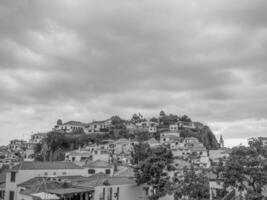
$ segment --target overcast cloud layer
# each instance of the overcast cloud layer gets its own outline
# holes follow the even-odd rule
[[[234,0],[230,1],[220,0],[144,0],[140,1],[120,0],[111,1],[85,0],[38,1],[34,0],[1,0],[0,5],[0,105],[1,145],[14,138],[27,138],[32,132],[51,129],[57,119],[89,121],[99,119],[103,119],[115,114],[127,118],[137,111],[148,117],[158,114],[162,108],[168,113],[188,115],[194,120],[209,124],[216,134],[220,134],[237,145],[247,137],[267,136],[267,0]]]

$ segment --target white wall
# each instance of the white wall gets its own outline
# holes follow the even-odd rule
[[[105,174],[106,173],[106,169],[110,169],[110,172],[112,172],[108,175],[113,176],[114,174],[114,168],[85,168],[86,176],[90,176],[94,174],[89,174],[88,171],[90,169],[94,169],[95,170],[95,174],[100,173],[101,173],[101,172]]]
[[[95,187],[95,194],[94,198],[95,200],[99,200],[103,193],[103,188],[105,188],[105,199],[103,200],[107,200],[109,194],[109,188],[113,187],[112,188],[113,193],[112,196],[112,200],[117,200],[114,195],[117,191],[117,187],[119,187],[119,200],[132,200],[143,199],[147,199],[145,192],[142,187],[143,186],[131,185],[113,185],[111,186],[101,186]]]

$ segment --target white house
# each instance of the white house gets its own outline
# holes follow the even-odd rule
[[[85,128],[86,124],[78,121],[70,121],[62,124],[56,125],[54,129],[58,131],[62,131],[67,133],[76,132],[80,132],[84,131],[85,133]]]
[[[32,134],[31,137],[30,141],[28,142],[31,144],[37,144],[41,143],[41,142],[47,135],[47,133],[34,133],[36,134]]]
[[[87,172],[89,176],[90,175],[91,175],[99,173],[103,173],[110,176],[113,176],[114,172],[114,168],[113,165],[108,162],[100,160],[96,160],[96,161],[86,163],[83,167]]]
[[[214,162],[219,162],[220,159],[223,159],[224,160],[228,158],[230,153],[230,149],[224,148],[220,148],[222,149],[213,150],[209,150],[209,158]]]
[[[178,132],[179,131],[179,127],[178,124],[170,124],[169,127],[169,131],[172,132]]]
[[[145,143],[149,144],[150,147],[153,148],[160,146],[161,146],[161,143],[154,138],[150,138],[150,139],[144,142]]]
[[[94,121],[92,122],[87,124],[85,130],[85,131],[87,134],[94,133],[104,133],[108,132],[112,123],[112,119],[110,118],[108,119],[107,119],[103,121]]]
[[[136,123],[137,129],[141,130],[142,131],[147,131],[145,132],[153,133],[157,132],[157,129],[158,123],[149,121],[143,121],[145,122]]]
[[[21,163],[13,167],[6,175],[5,200],[17,200],[18,198],[18,184],[19,184],[37,176],[65,176],[82,175],[86,175],[86,171],[82,168],[70,162],[21,162]]]
[[[160,136],[160,143],[164,144],[165,143],[170,141],[179,140],[180,140],[180,133],[178,132],[163,132],[165,133],[161,133]]]

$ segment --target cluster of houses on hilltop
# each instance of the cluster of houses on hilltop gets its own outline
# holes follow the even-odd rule
[[[85,123],[77,121],[70,121],[63,123],[62,120],[58,120],[56,125],[54,126],[53,130],[62,132],[67,133],[83,132],[86,134],[93,134],[91,133],[100,134],[107,133],[111,130],[112,124],[112,118],[108,118],[108,119],[101,121],[94,121],[89,123]],[[123,120],[123,124],[127,130],[131,133],[140,132],[145,132],[154,133],[158,131],[158,129],[166,128],[166,126],[158,122],[144,120],[139,122],[134,122],[130,120]],[[180,129],[189,129],[194,130],[199,129],[204,127],[205,126],[201,123],[197,122],[193,122],[183,121],[178,120],[177,122],[174,122],[170,124],[167,128],[173,131]]]
[[[34,160],[34,149],[36,145],[36,144],[40,144],[43,139],[47,136],[47,133],[34,133],[36,134],[32,134],[30,139],[29,140],[29,141],[15,139],[10,141],[10,143],[6,146],[2,146],[0,149],[0,167],[4,166],[2,165],[12,166],[23,160],[30,161]]]
[[[13,140],[5,147],[0,147],[0,163],[9,167],[9,169],[3,170],[0,174],[0,200],[98,200],[126,200],[147,199],[147,194],[142,187],[136,184],[134,177],[131,155],[135,145],[140,141],[122,138],[118,140],[105,140],[98,144],[90,144],[69,152],[65,152],[65,160],[60,162],[33,162],[35,145],[39,144],[47,137],[47,133],[37,133],[32,135],[29,141],[19,140]],[[188,137],[184,138],[180,136],[180,129],[191,129],[193,130],[202,128],[204,125],[197,122],[183,122],[179,121],[165,126],[158,122],[144,121],[134,123],[131,121],[123,121],[125,128],[131,133],[141,132],[152,133],[160,131],[160,136],[159,140],[152,138],[142,142],[147,144],[152,148],[163,146],[171,150],[174,158],[173,166],[174,170],[166,172],[172,177],[177,175],[182,176],[182,168],[192,164],[200,169],[209,169],[212,165],[226,160],[229,156],[231,150],[224,147],[223,137],[220,138],[220,149],[214,150],[208,150],[200,140],[194,137]],[[108,133],[112,125],[112,119],[108,119],[103,121],[96,121],[87,124],[81,122],[71,121],[64,123],[59,120],[53,130],[59,131],[64,133],[83,132],[87,134],[97,134]],[[219,186],[214,183],[214,179],[210,178],[210,190],[212,195],[215,196]],[[263,145],[267,146],[267,138],[261,138]]]

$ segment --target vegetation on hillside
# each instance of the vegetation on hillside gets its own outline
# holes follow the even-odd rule
[[[233,148],[232,152],[231,152],[230,156],[226,162],[225,165],[221,164],[217,169],[217,175],[223,180],[224,184],[224,188],[232,187],[236,188],[240,191],[246,191],[247,193],[246,200],[260,200],[263,198],[262,193],[263,188],[267,183],[267,165],[265,160],[267,155],[267,151],[266,148],[263,148],[258,139],[251,139],[249,147],[242,146]]]

